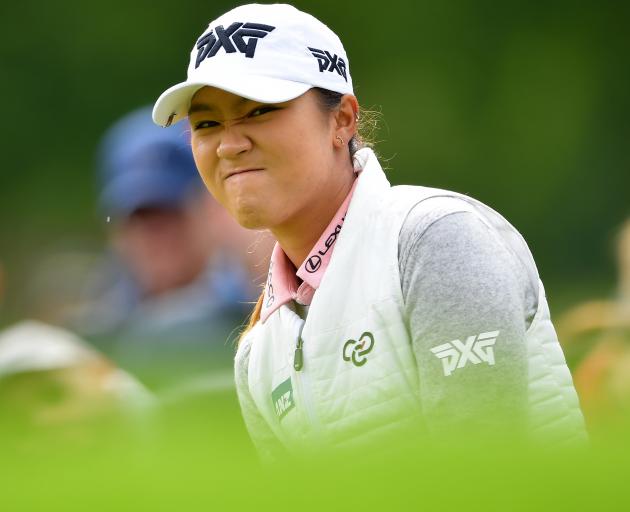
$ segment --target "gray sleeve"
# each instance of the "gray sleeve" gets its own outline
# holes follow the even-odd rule
[[[248,375],[249,356],[251,348],[251,339],[244,338],[237,352],[235,360],[235,383],[242,414],[247,430],[262,462],[269,464],[277,461],[287,456],[287,452],[259,411],[249,390]]]
[[[451,211],[431,219],[429,225],[417,206],[408,214],[399,237],[399,267],[407,320],[419,373],[421,402],[427,426],[431,432],[449,432],[455,428],[475,435],[499,431],[517,434],[524,426],[527,407],[527,363],[524,336],[536,308],[537,286],[514,253],[497,232],[486,225],[476,214],[469,211]]]

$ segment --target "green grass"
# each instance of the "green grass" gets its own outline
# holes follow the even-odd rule
[[[600,438],[590,447],[577,450],[540,451],[508,444],[480,446],[462,438],[439,444],[404,438],[386,452],[366,450],[350,454],[329,454],[310,461],[287,460],[265,468],[258,463],[231,397],[227,396],[208,397],[177,405],[145,419],[104,418],[55,429],[4,421],[1,433],[2,494],[0,509],[10,511],[206,510],[485,510],[590,510],[625,509],[630,447],[625,429]]]

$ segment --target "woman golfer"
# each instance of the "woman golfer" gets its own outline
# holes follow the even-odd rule
[[[353,92],[350,63],[339,38],[322,22],[288,5],[240,5],[215,20],[195,42],[191,54],[187,80],[165,91],[154,106],[154,121],[164,127],[188,117],[195,161],[208,190],[245,228],[269,230],[277,240],[265,286],[236,354],[236,381],[243,414],[252,439],[264,456],[281,451],[298,452],[371,443],[413,429],[427,435],[456,431],[487,436],[518,432],[556,442],[569,442],[584,436],[582,417],[570,375],[551,322],[544,291],[525,241],[503,217],[474,199],[449,191],[409,186],[391,187],[373,151],[363,145],[358,134],[359,106]]]

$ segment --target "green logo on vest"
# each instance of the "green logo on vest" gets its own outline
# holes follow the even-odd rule
[[[280,420],[293,408],[295,407],[291,378],[289,378],[277,386],[272,392],[272,400],[276,414]]]
[[[357,367],[363,366],[367,361],[366,355],[371,351],[374,345],[374,338],[371,332],[364,332],[360,337],[358,341],[351,339],[344,344],[342,354],[344,361],[350,361]]]

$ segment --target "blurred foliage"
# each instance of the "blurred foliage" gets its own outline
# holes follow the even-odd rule
[[[630,156],[625,146],[630,134],[630,67],[626,65],[630,41],[627,35],[630,4],[623,2],[568,2],[463,0],[372,3],[322,0],[316,2],[298,1],[294,4],[322,19],[341,35],[348,53],[357,96],[363,105],[383,113],[378,149],[390,169],[390,180],[448,188],[472,195],[498,210],[523,233],[533,252],[545,281],[578,282],[612,281],[611,240],[617,226],[629,214]],[[23,314],[29,308],[18,301],[34,264],[44,253],[68,246],[99,247],[106,222],[95,213],[94,152],[101,134],[115,119],[139,105],[150,103],[167,87],[184,78],[189,50],[211,19],[237,3],[153,0],[93,2],[25,0],[0,6],[2,82],[0,86],[5,122],[2,129],[3,161],[0,176],[0,257],[9,271],[6,319]]]
[[[334,510],[475,510],[486,511],[525,510],[624,510],[628,503],[626,488],[629,447],[627,439],[618,435],[587,447],[547,451],[506,444],[487,445],[473,444],[455,438],[449,443],[422,443],[418,439],[404,438],[386,451],[367,449],[357,452],[323,456],[310,461],[288,460],[269,466],[259,465],[230,396],[193,401],[167,410],[141,429],[120,419],[79,425],[56,430],[36,428],[11,433],[9,420],[0,425],[1,470],[3,477],[2,508],[10,511],[211,510],[309,511]]]

